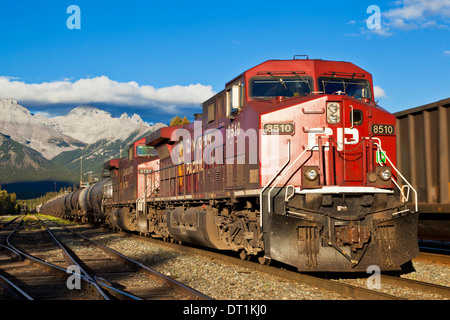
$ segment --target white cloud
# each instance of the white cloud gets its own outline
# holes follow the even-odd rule
[[[381,13],[381,29],[376,29],[370,30],[366,28],[361,28],[362,34],[375,33],[382,36],[390,36],[393,34],[392,30],[407,30],[427,28],[450,28],[450,0],[400,0],[393,3],[397,6]]]
[[[386,12],[383,16],[394,19],[401,19],[411,21],[418,21],[432,17],[450,17],[450,0],[403,0],[397,3],[402,3],[401,7],[392,9]]]
[[[112,80],[105,76],[82,79],[73,82],[68,79],[61,81],[46,82],[29,84],[22,81],[16,81],[11,77],[0,77],[0,97],[13,97],[21,102],[39,104],[78,104],[101,103],[130,106],[174,105],[178,106],[198,104],[204,101],[215,94],[211,86],[199,84],[192,84],[188,86],[183,86],[177,85],[168,87],[158,88],[147,85],[140,85],[136,82],[119,82]]]
[[[444,52],[445,55],[450,55],[450,50],[447,50],[445,51]]]
[[[378,99],[386,97],[386,94],[384,89],[379,86],[374,86],[374,93],[375,99]]]

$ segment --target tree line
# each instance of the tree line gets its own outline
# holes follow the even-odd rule
[[[32,211],[36,209],[36,207],[43,204],[49,200],[59,195],[60,194],[66,194],[72,191],[72,187],[70,187],[64,188],[64,187],[59,190],[59,192],[48,192],[44,195],[37,198],[24,200],[19,200],[20,204],[24,207],[26,205],[29,211]]]
[[[20,211],[20,206],[17,201],[15,193],[11,193],[9,194],[6,190],[2,190],[0,184],[0,215],[11,214],[12,214],[16,213]]]
[[[16,197],[16,193],[9,193],[5,190],[2,190],[0,184],[0,215],[15,214],[20,213],[24,211],[31,212],[35,210],[37,206],[42,204],[60,194],[65,193],[72,191],[71,187],[66,188],[62,188],[57,192],[48,192],[44,195],[34,199],[22,200],[18,200]]]

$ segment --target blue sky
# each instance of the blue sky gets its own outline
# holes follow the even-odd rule
[[[390,111],[395,112],[433,102],[450,96],[448,80],[450,69],[450,0],[350,1],[249,1],[234,2],[212,1],[122,1],[48,0],[32,1],[17,0],[0,2],[0,97],[16,99],[27,108],[50,116],[62,114],[78,105],[87,103],[108,110],[114,115],[139,113],[146,122],[168,122],[175,114],[189,116],[200,110],[200,103],[224,88],[224,84],[243,71],[269,59],[289,59],[296,54],[308,54],[310,58],[350,61],[372,73],[377,90],[380,105]],[[70,5],[77,5],[81,10],[81,30],[69,30],[66,23],[71,14],[66,11]],[[377,5],[381,10],[380,29],[369,30],[365,21],[372,15],[366,11],[370,5]]]

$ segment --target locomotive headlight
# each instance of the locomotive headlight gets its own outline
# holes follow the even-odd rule
[[[332,124],[336,124],[340,122],[340,104],[337,102],[328,102],[327,105],[327,119],[328,123]]]
[[[335,102],[331,102],[327,104],[327,108],[329,112],[334,113],[340,112],[339,111],[339,103]]]
[[[318,172],[314,169],[309,169],[305,172],[305,176],[308,180],[313,181],[318,178]]]
[[[336,124],[339,123],[340,119],[339,115],[337,114],[332,114],[328,116],[328,122],[332,124]]]
[[[391,177],[391,169],[388,167],[384,168],[379,172],[379,174],[380,178],[385,181],[389,180]]]

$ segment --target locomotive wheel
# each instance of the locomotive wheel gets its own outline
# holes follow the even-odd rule
[[[260,264],[265,265],[270,265],[271,260],[270,258],[262,257],[258,257],[258,260]]]
[[[249,256],[245,250],[241,250],[239,254],[239,255],[241,259],[246,261],[250,260],[250,254]]]

